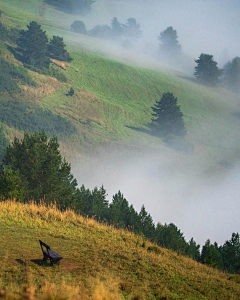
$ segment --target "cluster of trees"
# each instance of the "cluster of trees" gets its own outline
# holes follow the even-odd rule
[[[48,203],[56,201],[62,209],[66,205],[81,201],[77,187],[77,182],[71,173],[71,167],[61,155],[58,149],[59,145],[56,137],[53,136],[49,141],[46,134],[43,130],[42,132],[31,134],[25,132],[23,140],[15,138],[12,144],[6,148],[2,162],[0,173],[0,193],[4,199],[13,197],[21,201],[26,201],[29,199],[44,199]]]
[[[77,182],[71,173],[71,167],[61,155],[58,149],[59,145],[56,136],[48,139],[46,133],[44,131],[33,134],[25,133],[23,140],[15,138],[12,144],[7,147],[4,154],[0,168],[0,194],[2,200],[12,198],[22,201],[45,199],[46,204],[55,201],[62,210],[67,207],[71,207],[85,216],[94,217],[98,220],[119,227],[127,229],[145,237],[163,247],[174,250],[183,255],[189,256],[199,262],[233,273],[240,273],[240,241],[238,233],[233,233],[231,239],[222,246],[218,246],[217,243],[211,244],[208,239],[200,252],[200,246],[195,242],[193,238],[187,242],[182,232],[172,223],[163,225],[159,223],[155,225],[152,218],[143,205],[139,213],[129,204],[127,200],[120,191],[113,196],[111,203],[107,200],[107,193],[103,186],[92,190],[86,189],[83,184],[80,189],[77,186]],[[145,243],[141,246],[145,248]]]
[[[45,3],[55,6],[57,9],[65,11],[71,13],[77,13],[82,14],[89,13],[91,10],[91,5],[95,2],[97,1],[93,0],[45,0]]]
[[[0,99],[0,108],[1,106],[0,115],[0,121],[8,126],[16,128],[22,131],[27,131],[31,133],[38,131],[45,130],[47,134],[51,135],[55,135],[59,136],[63,140],[68,137],[77,133],[77,130],[73,124],[64,118],[59,115],[54,115],[51,111],[47,110],[43,110],[42,108],[23,103],[22,101],[18,101],[14,100],[8,101],[4,99]]]
[[[44,68],[48,69],[50,62],[50,57],[61,61],[71,61],[72,59],[69,54],[65,48],[65,45],[62,38],[57,36],[53,36],[53,38],[49,41],[45,31],[41,30],[41,25],[37,24],[37,22],[33,21],[28,25],[27,24],[28,30],[20,30],[19,37],[17,41],[18,50],[21,54],[23,63],[28,66],[29,65],[39,69],[43,69]]]
[[[240,57],[236,57],[231,60],[224,65],[223,69],[218,69],[217,62],[213,60],[213,55],[206,54],[202,53],[197,60],[194,61],[198,64],[196,65],[194,74],[199,81],[205,84],[210,85],[214,85],[219,82],[220,82],[225,86],[230,89],[236,92],[240,92]]]
[[[137,22],[135,18],[129,18],[126,23],[127,24],[121,24],[116,17],[114,17],[111,22],[111,26],[105,25],[98,25],[91,29],[92,30],[87,31],[86,27],[83,21],[74,21],[72,25],[71,26],[71,31],[82,34],[100,38],[109,39],[117,39],[121,37],[137,38],[141,36],[142,35],[142,31],[140,30],[140,26]]]
[[[199,57],[195,61],[196,63],[194,75],[197,79],[200,82],[207,85],[215,85],[221,81],[227,87],[239,93],[240,87],[240,57],[236,57],[230,61],[226,63],[223,69],[219,69],[217,63],[214,59],[213,55],[209,54],[201,53]],[[171,26],[165,30],[161,32],[158,38],[160,42],[159,49],[160,49],[160,53],[164,58],[175,59],[181,59],[181,46],[178,41],[177,31]]]

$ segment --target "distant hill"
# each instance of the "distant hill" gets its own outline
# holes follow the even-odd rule
[[[41,24],[50,39],[54,34],[63,37],[73,61],[65,64],[67,69],[65,70],[53,63],[53,67],[67,77],[67,83],[60,82],[54,78],[29,71],[31,78],[37,83],[36,87],[28,85],[19,85],[23,94],[15,94],[12,99],[22,102],[24,107],[32,112],[43,108],[48,114],[52,114],[65,119],[77,133],[64,139],[60,137],[63,154],[70,160],[79,159],[79,151],[84,155],[89,155],[89,145],[92,151],[100,146],[114,143],[127,144],[133,140],[138,141],[139,147],[152,144],[163,151],[167,150],[161,140],[148,134],[144,125],[151,121],[151,107],[161,96],[165,92],[171,92],[177,97],[182,110],[187,132],[186,141],[188,149],[194,149],[194,154],[211,156],[211,163],[215,165],[223,161],[229,163],[238,159],[239,139],[239,125],[238,110],[239,96],[220,87],[207,87],[195,83],[193,79],[186,75],[166,69],[157,64],[150,64],[149,68],[143,67],[141,62],[134,66],[135,59],[130,55],[126,64],[122,62],[127,59],[126,53],[121,57],[109,52],[110,47],[103,47],[106,41],[77,34],[66,30],[67,26],[62,29],[60,19],[70,23],[73,16],[59,11],[39,0],[31,1],[31,6],[27,0],[11,1],[0,0],[2,15],[1,19],[7,28],[26,28],[30,21],[34,20]],[[1,57],[14,64],[21,65],[12,55],[15,44],[1,42]],[[0,123],[4,128],[6,136],[11,141],[16,133],[20,138],[25,128],[20,126],[16,127],[0,119]],[[76,93],[71,97],[66,95],[72,86]],[[41,5],[45,5],[44,16],[39,11]],[[10,101],[7,97],[2,95],[3,101]],[[113,57],[110,60],[106,56]],[[53,133],[58,134],[57,130]]]

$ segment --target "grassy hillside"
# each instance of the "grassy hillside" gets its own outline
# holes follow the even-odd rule
[[[240,275],[229,275],[197,263],[190,259],[181,256],[171,251],[158,247],[127,231],[119,230],[98,223],[91,219],[87,219],[70,211],[60,212],[55,206],[47,207],[43,205],[23,204],[10,201],[0,202],[0,228],[1,240],[0,263],[0,290],[2,294],[6,291],[7,299],[136,299],[240,299]],[[50,245],[50,247],[63,256],[60,266],[52,266],[48,263],[43,263],[39,239]]]
[[[0,0],[5,25],[26,29],[26,25],[33,20],[39,22],[47,32],[49,38],[53,35],[63,36],[73,60],[71,63],[66,63],[66,71],[58,69],[68,77],[68,83],[62,83],[50,77],[31,72],[32,78],[38,83],[37,87],[24,86],[21,101],[28,102],[34,107],[41,107],[68,120],[76,127],[78,132],[76,136],[71,135],[67,140],[61,140],[63,154],[69,159],[79,158],[79,152],[84,155],[94,152],[99,146],[111,143],[128,144],[136,141],[140,149],[150,145],[162,151],[169,151],[160,139],[153,137],[141,130],[151,119],[151,107],[161,96],[165,92],[170,91],[177,97],[182,109],[187,130],[186,142],[194,152],[190,155],[197,156],[202,156],[214,165],[223,162],[231,163],[239,158],[239,110],[239,96],[219,87],[206,87],[198,84],[191,78],[179,72],[168,71],[156,62],[152,71],[153,64],[146,68],[147,63],[136,59],[122,51],[121,55],[114,55],[115,44],[110,46],[110,42],[76,34],[68,31],[70,24],[79,16],[74,16],[58,11],[47,5],[44,5],[44,16],[40,15],[40,9],[44,3],[40,0],[32,1],[30,6],[27,0],[15,1]],[[6,132],[15,132],[22,129],[5,126]],[[13,55],[7,49],[4,54],[10,60],[14,61]],[[72,97],[68,97],[67,93],[72,86],[76,94]],[[127,126],[140,128],[140,130],[131,129]],[[112,59],[105,58],[108,54]],[[134,66],[135,62],[139,66]]]

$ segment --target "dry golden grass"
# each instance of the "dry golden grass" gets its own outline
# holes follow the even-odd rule
[[[171,251],[158,247],[158,255],[153,251],[149,251],[148,247],[153,246],[149,241],[143,248],[143,238],[135,235],[130,232],[101,224],[92,219],[85,218],[71,210],[63,212],[58,210],[56,204],[47,206],[43,202],[38,205],[33,203],[23,204],[12,201],[0,202],[0,234],[1,238],[0,251],[0,289],[7,299],[93,299],[101,300],[114,299],[214,299],[240,299],[240,276],[226,274],[205,266]],[[51,267],[49,263],[43,263],[41,251],[38,241],[40,239],[64,257],[60,266]]]

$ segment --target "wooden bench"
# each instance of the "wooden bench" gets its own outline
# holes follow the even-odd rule
[[[52,250],[50,250],[50,247],[46,244],[40,240],[39,239],[40,244],[44,257],[43,256],[43,261],[45,261],[50,260],[51,264],[51,265],[56,264],[60,265],[60,261],[62,258],[63,257],[59,255],[59,254]],[[47,250],[43,250],[43,245],[46,249]]]

